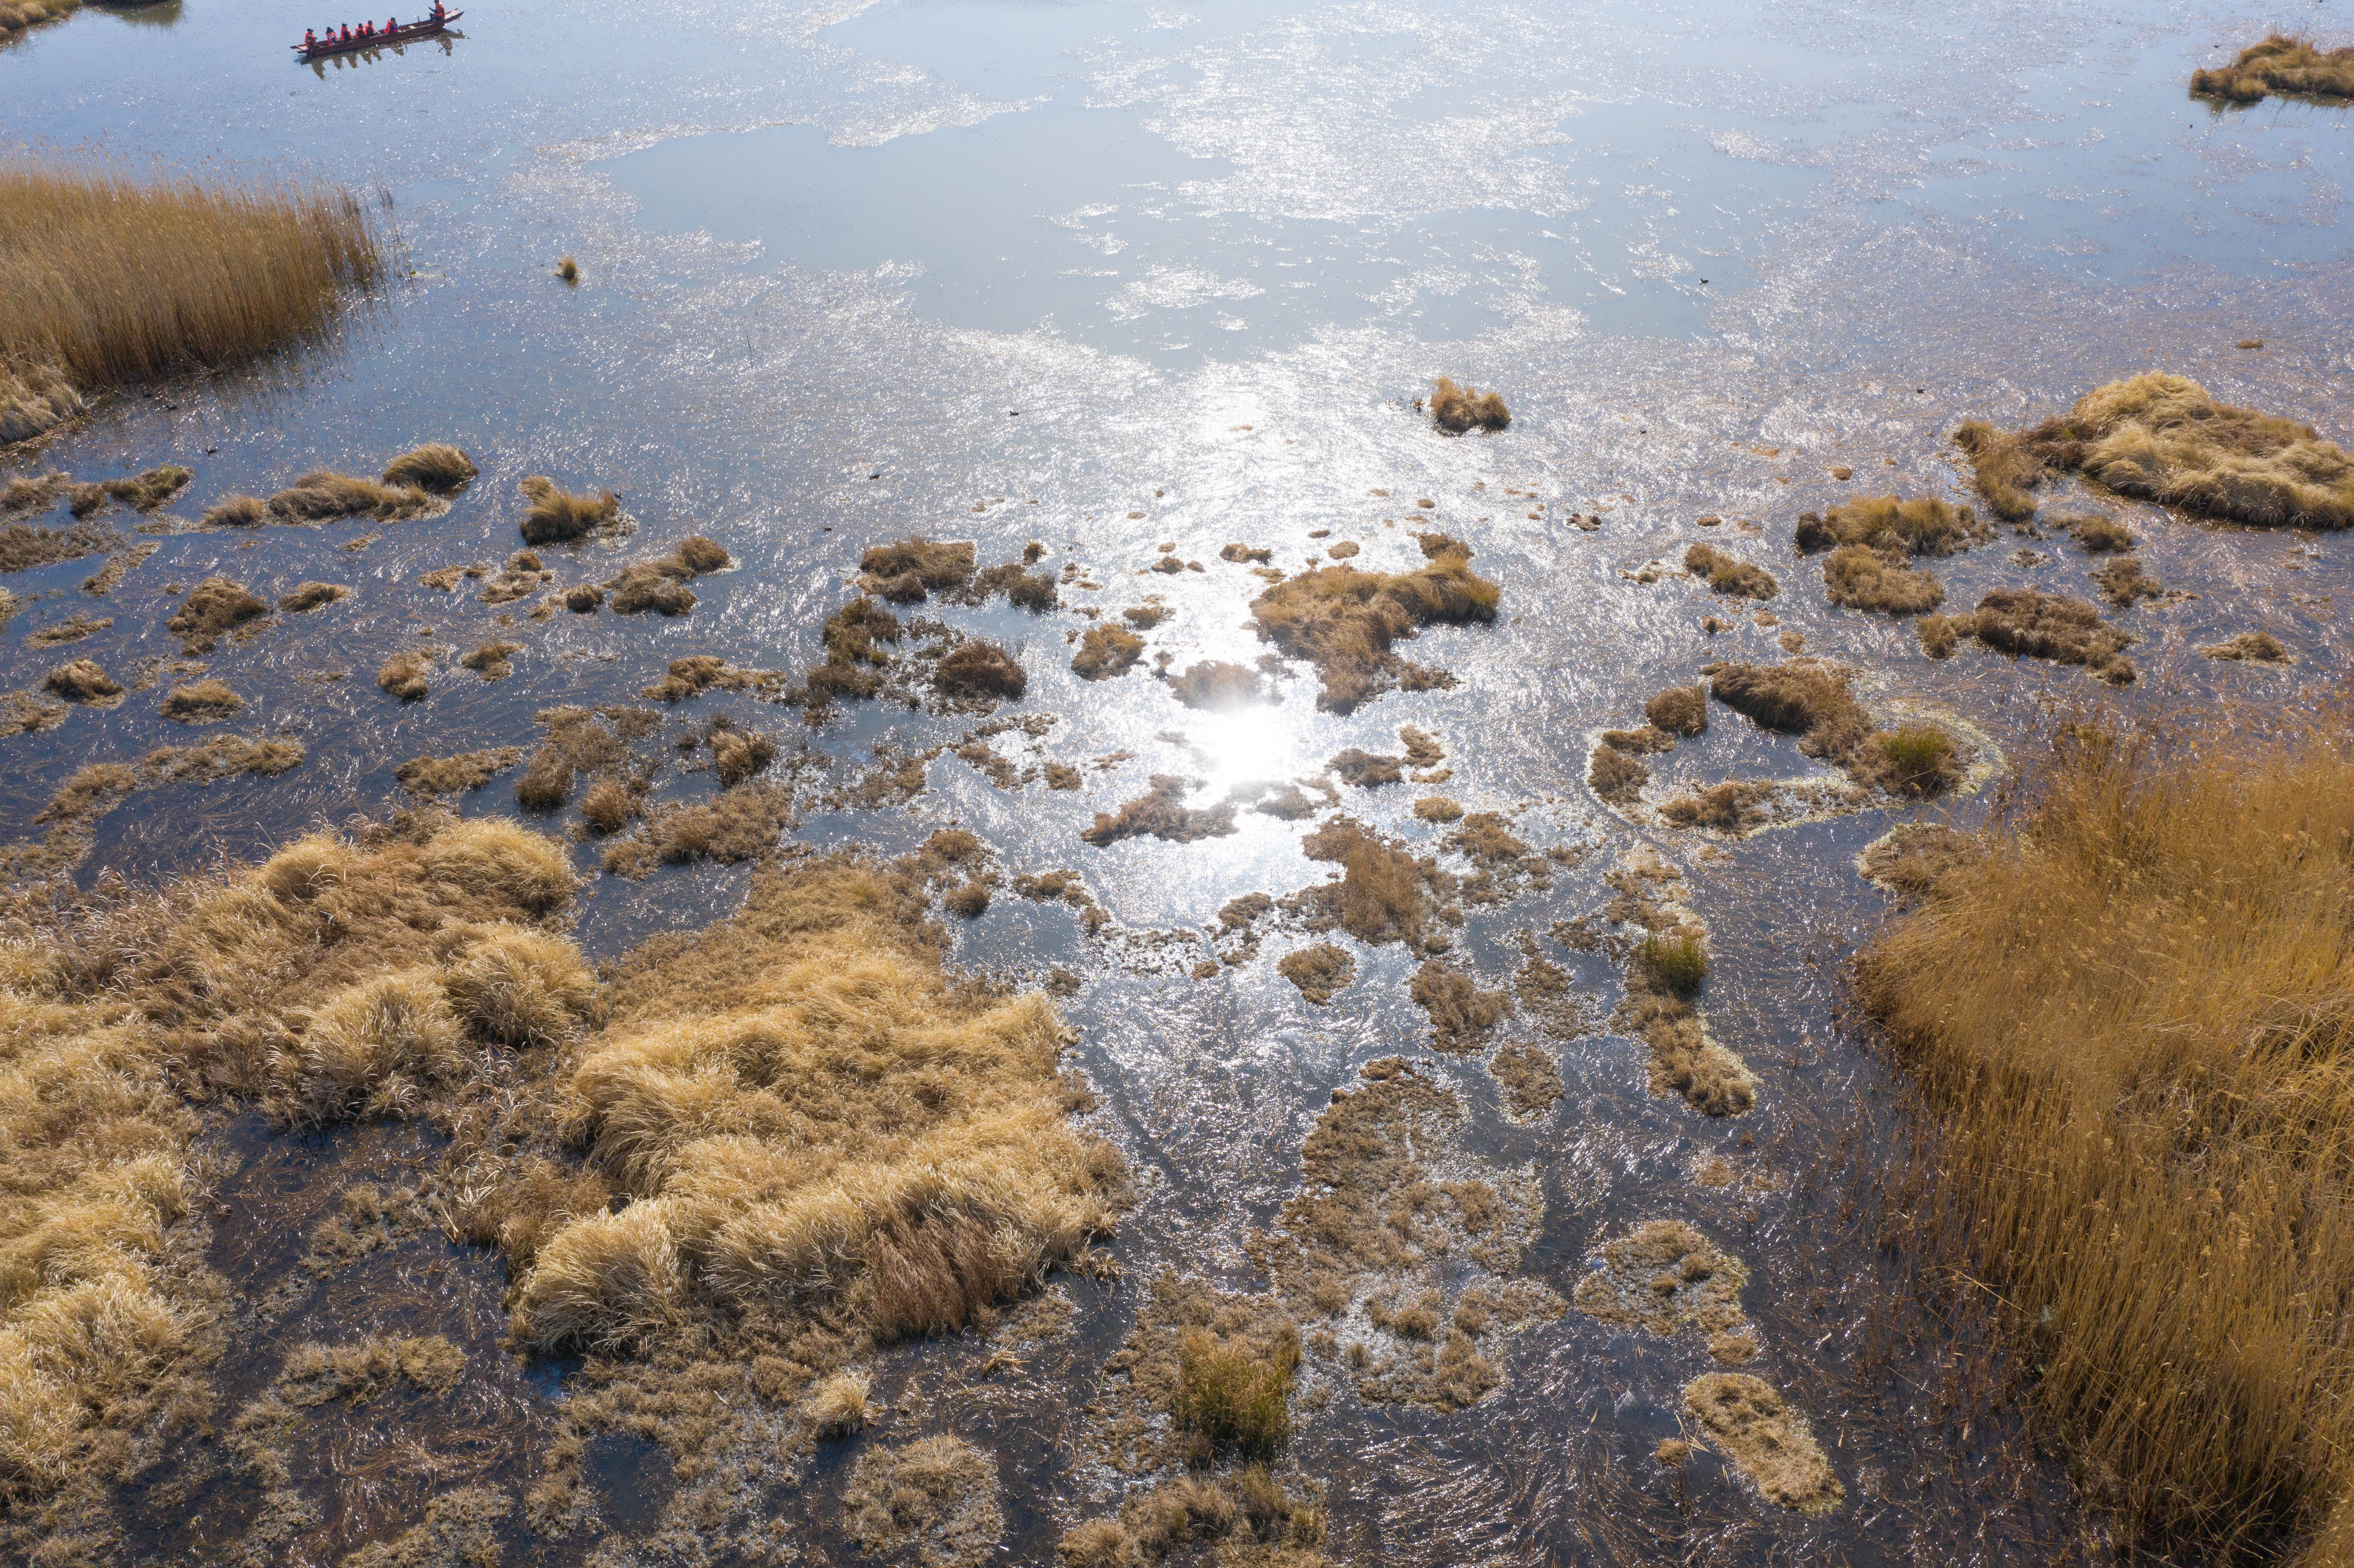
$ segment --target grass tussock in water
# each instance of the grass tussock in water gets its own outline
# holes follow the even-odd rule
[[[0,363],[21,387],[0,409],[0,440],[24,439],[6,430],[37,418],[32,400],[53,403],[56,382],[93,392],[190,369],[227,366],[325,336],[347,291],[374,282],[381,270],[377,237],[358,199],[344,189],[322,185],[238,186],[185,176],[142,182],[119,170],[19,157],[0,167],[0,230],[11,238],[0,259]],[[8,0],[0,16],[23,15],[24,0]]]
[[[2136,1536],[2173,1531],[2219,1563],[2243,1552],[2269,1560],[2299,1538],[2314,1568],[2354,1552],[2354,1361],[2341,1311],[2354,1255],[2344,1156],[2354,1124],[2353,967],[2343,915],[2354,895],[2354,758],[2341,710],[2287,739],[2199,736],[2195,746],[2071,725],[1975,848],[1857,960],[1859,997],[1885,1027],[1888,1049],[1911,1074],[1930,1133],[1902,1203],[1912,1245],[1987,1283],[1986,1303],[2038,1370],[2028,1388],[2069,1435]]]
[[[1903,616],[1934,609],[1943,599],[1943,588],[1934,575],[1908,565],[1912,557],[1951,556],[1989,537],[1990,532],[1967,507],[1957,508],[1934,497],[1902,498],[1893,495],[1858,499],[1818,514],[1802,514],[1794,539],[1802,555],[1831,551],[1823,569],[1827,594],[1833,604]]]
[[[383,471],[382,482],[388,486],[420,489],[437,494],[451,493],[462,488],[479,474],[479,469],[468,454],[456,447],[442,443],[427,443],[395,458]]]
[[[1707,666],[1712,696],[1767,729],[1797,735],[1800,752],[1837,765],[1859,785],[1920,796],[1941,794],[1960,781],[1965,757],[1957,741],[1935,725],[1916,724],[1882,732],[1851,692],[1850,674],[1837,666],[1811,659],[1795,659],[1775,666],[1726,662]]]
[[[2199,651],[2203,657],[2233,662],[2247,662],[2282,667],[2295,662],[2295,657],[2277,638],[2260,630],[2240,634],[2223,641],[2200,647]]]
[[[163,716],[186,724],[205,724],[220,722],[239,713],[246,705],[243,698],[219,679],[207,679],[173,687],[157,709]]]
[[[191,655],[211,652],[220,636],[234,633],[248,635],[260,630],[270,607],[243,586],[224,577],[213,576],[201,580],[183,601],[179,609],[166,622],[166,629],[183,639],[183,652]]]
[[[1477,427],[1494,430],[1508,428],[1511,418],[1502,397],[1493,391],[1482,395],[1469,384],[1459,385],[1445,376],[1437,378],[1426,403],[1434,421],[1442,429],[1460,434]]]
[[[1689,546],[1683,556],[1684,568],[1707,582],[1716,594],[1769,600],[1778,594],[1778,584],[1769,572],[1753,563],[1744,562],[1704,543],[1696,543]]]
[[[421,652],[410,651],[389,657],[379,669],[377,683],[381,689],[405,703],[421,700],[429,691],[430,656]]]
[[[567,493],[545,475],[533,475],[519,482],[518,488],[529,504],[518,526],[525,544],[534,546],[575,540],[615,526],[620,516],[619,497],[610,490],[594,494]]]
[[[2354,458],[2306,424],[2215,401],[2198,382],[2179,376],[2151,373],[2108,384],[2080,398],[2068,413],[2022,430],[2002,434],[1983,421],[1967,422],[1955,436],[1976,465],[1978,488],[2003,516],[2020,520],[2035,512],[2035,489],[2071,471],[2118,495],[2177,506],[2196,514],[2245,524],[2333,530],[2354,526]]]
[[[1101,624],[1087,628],[1073,658],[1071,668],[1084,679],[1094,681],[1116,677],[1132,667],[1143,654],[1144,639],[1122,628]]]
[[[1995,590],[1982,599],[1977,610],[1969,615],[1925,617],[1916,627],[1920,647],[1933,660],[1951,656],[1963,639],[1972,637],[1999,652],[2083,666],[2110,685],[2128,685],[2137,677],[2135,668],[2123,653],[2137,639],[2103,620],[2094,607],[2083,600],[2021,588]]]
[[[744,913],[696,938],[661,945],[623,969],[610,992],[614,1021],[568,1080],[567,1123],[592,1166],[638,1200],[625,1212],[575,1220],[541,1246],[514,1305],[517,1333],[534,1346],[611,1345],[650,1332],[705,1303],[772,1312],[847,1306],[884,1338],[958,1327],[987,1303],[1019,1291],[1108,1228],[1122,1168],[1116,1152],[1067,1125],[1056,1068],[1066,1033],[1044,995],[996,995],[956,985],[941,969],[942,935],[926,920],[921,865],[840,859],[785,864],[758,876]]]
[[[282,1103],[302,1063],[369,1059],[387,1065],[369,1087],[398,1098],[391,1059],[412,1018],[452,1016],[462,1039],[477,1012],[373,1009],[366,1001],[390,976],[420,996],[441,982],[481,933],[535,921],[569,899],[574,880],[560,847],[504,823],[439,821],[363,844],[319,834],[292,845],[266,863],[93,906],[69,924],[17,925],[0,965],[0,1019],[12,1044],[0,1082],[0,1172],[14,1198],[0,1226],[0,1280],[9,1308],[0,1326],[0,1474],[18,1498],[68,1491],[94,1506],[120,1474],[204,1417],[210,1303],[200,1255],[174,1240],[198,1182],[186,1162],[199,1120],[191,1102],[233,1097]]]
[[[1404,662],[1394,650],[1394,642],[1412,638],[1425,626],[1493,623],[1500,593],[1497,585],[1470,572],[1469,547],[1437,534],[1423,539],[1428,564],[1417,571],[1395,574],[1363,571],[1345,565],[1311,569],[1272,587],[1249,605],[1260,635],[1288,655],[1314,664],[1323,681],[1319,706],[1344,714],[1395,685],[1410,690],[1452,684],[1452,676]]]
[[[2190,90],[2194,94],[2249,105],[2272,95],[2341,103],[2354,100],[2354,47],[2324,51],[2306,39],[2275,33],[2260,43],[2243,50],[2229,67],[2195,70]]]
[[[1710,1372],[1691,1381],[1683,1390],[1683,1410],[1712,1446],[1720,1449],[1768,1502],[1800,1512],[1821,1515],[1838,1508],[1845,1493],[1803,1416],[1764,1380],[1745,1373]]]
[[[1198,1434],[1213,1452],[1232,1451],[1251,1459],[1273,1459],[1288,1446],[1289,1436],[1288,1401],[1301,1356],[1298,1331],[1288,1323],[1270,1343],[1224,1342],[1205,1330],[1193,1330],[1182,1336],[1172,1414],[1179,1428]]]

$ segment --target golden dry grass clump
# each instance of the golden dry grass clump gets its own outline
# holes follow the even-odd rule
[[[381,478],[386,485],[423,490],[443,495],[461,489],[479,474],[479,468],[465,451],[445,443],[429,442],[397,457],[385,468]]]
[[[1072,669],[1084,679],[1093,681],[1111,678],[1125,673],[1140,660],[1144,647],[1144,639],[1124,629],[1106,624],[1088,627],[1072,661]]]
[[[2094,608],[2083,600],[2021,588],[1995,590],[1985,596],[1972,614],[1928,616],[1916,625],[1919,643],[1929,658],[1948,658],[1967,636],[2000,652],[2080,665],[2111,685],[2131,684],[2137,674],[2123,652],[2137,641],[2134,636],[2102,620]]]
[[[2215,401],[2199,383],[2183,376],[2152,372],[2109,384],[2080,398],[2069,413],[2021,430],[2000,434],[1984,421],[1967,422],[1955,436],[1976,464],[1978,487],[2002,516],[2023,520],[2036,510],[2033,491],[2062,471],[2073,471],[2117,494],[2177,506],[2197,514],[2249,524],[2334,530],[2354,525],[2354,459],[2307,425]]]
[[[975,547],[970,541],[934,541],[917,535],[891,545],[868,547],[861,556],[860,567],[879,597],[895,603],[921,602],[933,591],[965,588],[971,581],[975,567]]]
[[[1683,1390],[1684,1411],[1715,1447],[1721,1449],[1766,1499],[1782,1508],[1810,1514],[1830,1513],[1844,1500],[1844,1491],[1803,1416],[1764,1380],[1744,1373],[1711,1372],[1693,1380]]]
[[[314,834],[265,863],[120,900],[69,925],[16,926],[0,960],[0,1026],[9,1044],[0,1065],[0,1177],[13,1199],[0,1218],[0,1477],[19,1498],[71,1487],[99,1499],[127,1467],[204,1414],[201,1361],[210,1305],[201,1280],[202,1249],[174,1245],[175,1227],[199,1190],[186,1163],[200,1103],[242,1096],[294,1110],[307,1077],[361,1062],[458,1050],[476,1019],[508,1016],[490,1001],[434,1001],[446,955],[517,942],[587,973],[569,946],[527,927],[570,897],[573,879],[561,847],[504,823],[438,821],[361,842]]]
[[[1966,857],[1857,960],[1858,990],[1915,1088],[1931,1138],[1895,1203],[1909,1213],[1910,1243],[1991,1287],[1980,1298],[2038,1369],[2028,1388],[2074,1442],[2134,1532],[2177,1531],[2202,1562],[2255,1554],[2335,1565],[2354,1547],[2354,1344],[2344,1332],[2343,1304],[2354,1261],[2344,1154],[2354,1133],[2354,957],[2344,938],[2344,912],[2354,896],[2354,752],[2340,707],[2291,737],[2119,736],[2070,724]]]
[[[1910,557],[1950,556],[1988,537],[1990,531],[1966,507],[1956,508],[1933,497],[1901,498],[1892,495],[1860,499],[1800,517],[1794,540],[1802,555],[1831,551],[1823,571],[1829,601],[1847,607],[1902,615],[1933,610],[1942,600],[1943,589],[1933,574],[1908,566]]]
[[[1345,565],[1314,568],[1270,588],[1249,606],[1260,635],[1289,656],[1309,661],[1323,679],[1319,706],[1344,714],[1394,685],[1411,690],[1452,683],[1452,676],[1405,662],[1392,647],[1428,625],[1491,624],[1500,594],[1497,585],[1469,572],[1470,549],[1443,535],[1430,535],[1422,541],[1429,563],[1416,572],[1394,574],[1362,571]]]
[[[517,1336],[535,1348],[616,1345],[677,1319],[696,1301],[778,1316],[847,1308],[882,1338],[957,1328],[991,1302],[1026,1288],[1108,1229],[1124,1177],[1117,1152],[1068,1125],[1057,1068],[1067,1033],[1043,994],[997,994],[957,983],[941,969],[943,935],[927,922],[922,878],[909,865],[840,857],[790,862],[759,874],[742,914],[694,938],[658,943],[624,965],[608,991],[613,1019],[565,1086],[570,1133],[592,1165],[634,1200],[623,1211],[574,1220],[542,1245],[513,1302]]]
[[[12,373],[0,421],[27,422],[41,406],[73,405],[58,384],[91,391],[190,369],[222,366],[324,336],[346,291],[372,283],[381,270],[376,233],[358,199],[338,186],[236,186],[182,176],[140,182],[121,170],[19,157],[0,169],[0,230],[11,238],[0,261],[0,367]],[[26,0],[10,0],[0,18],[27,14]]]
[[[631,564],[603,586],[611,592],[610,605],[617,614],[633,614],[652,610],[666,617],[687,613],[697,603],[697,596],[684,585],[695,577],[725,569],[734,563],[726,549],[703,535],[689,535],[664,556]]]
[[[2354,101],[2354,46],[2324,52],[2306,39],[2275,33],[2260,43],[2243,50],[2229,67],[2195,70],[2191,82],[2191,93],[2243,104],[2257,102],[2268,95],[2310,99],[2327,102]]]
[[[376,682],[382,690],[406,703],[420,700],[429,694],[431,660],[429,654],[420,651],[409,651],[390,656],[380,668]]]
[[[270,607],[243,586],[218,575],[204,578],[187,594],[179,609],[166,621],[166,629],[183,639],[183,652],[193,654],[211,652],[221,635],[232,633],[246,635],[260,630]]]
[[[1766,600],[1777,596],[1778,584],[1769,572],[1753,563],[1744,562],[1704,543],[1696,543],[1688,547],[1682,559],[1685,569],[1706,581],[1716,594]]]
[[[1147,835],[1172,842],[1192,842],[1204,838],[1224,836],[1236,832],[1236,805],[1231,798],[1202,809],[1186,806],[1185,798],[1198,787],[1197,781],[1175,775],[1151,775],[1149,793],[1121,805],[1116,813],[1097,812],[1091,825],[1081,832],[1082,841],[1102,849],[1129,838]]]
[[[1762,728],[1797,735],[1800,752],[1837,765],[1858,784],[1921,797],[1942,793],[1960,781],[1965,756],[1950,734],[1931,724],[1914,724],[1893,730],[1880,730],[1850,690],[1850,674],[1834,664],[1813,659],[1794,659],[1774,666],[1726,662],[1706,666],[1712,696],[1748,716]]]
[[[1437,378],[1426,403],[1435,422],[1447,430],[1461,433],[1475,428],[1500,429],[1508,427],[1511,418],[1501,397],[1493,391],[1482,395],[1468,384],[1458,385],[1445,376]]]
[[[196,725],[220,722],[233,716],[246,706],[244,699],[225,683],[217,679],[207,679],[173,687],[157,709],[163,716],[186,724]]]
[[[567,542],[612,526],[620,520],[620,502],[614,493],[608,491],[592,495],[565,492],[546,476],[534,475],[518,482],[518,490],[530,503],[518,526],[525,545]]]
[[[1649,1086],[1654,1095],[1680,1097],[1705,1116],[1721,1117],[1744,1114],[1755,1106],[1756,1080],[1743,1060],[1712,1036],[1692,997],[1705,973],[1706,927],[1685,905],[1682,874],[1640,845],[1604,879],[1614,894],[1605,917],[1626,931],[1617,940],[1625,974],[1625,994],[1611,1022],[1650,1049]]]

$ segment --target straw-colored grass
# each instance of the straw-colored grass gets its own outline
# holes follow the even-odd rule
[[[950,983],[917,874],[904,866],[835,859],[789,864],[758,877],[744,913],[687,943],[664,946],[622,969],[610,993],[615,1018],[568,1082],[571,1125],[592,1166],[637,1200],[624,1211],[575,1221],[544,1244],[514,1303],[518,1336],[539,1348],[628,1342],[678,1317],[694,1298],[769,1312],[847,1305],[884,1337],[950,1329],[1076,1255],[1108,1224],[1121,1163],[1110,1147],[1069,1127],[1056,1075],[1066,1032],[1043,994],[992,995]]]
[[[196,1105],[238,1096],[349,1112],[401,1072],[483,1048],[468,1035],[472,1013],[441,1001],[445,960],[464,966],[472,934],[542,915],[571,892],[562,848],[503,822],[442,821],[367,849],[326,834],[297,841],[268,862],[92,907],[69,926],[14,927],[0,961],[0,1186],[11,1200],[0,1208],[0,1481],[16,1499],[68,1489],[90,1509],[159,1441],[176,1441],[210,1405],[199,1352],[217,1301],[202,1277],[203,1246],[175,1231],[200,1191],[186,1157],[203,1121]]]
[[[1427,401],[1434,421],[1445,429],[1460,434],[1477,427],[1498,431],[1508,427],[1511,418],[1502,397],[1493,391],[1482,395],[1469,384],[1458,385],[1449,377],[1437,377]]]
[[[377,233],[357,197],[338,187],[289,185],[239,186],[183,175],[140,181],[120,168],[19,158],[0,168],[0,363],[37,390],[59,379],[88,392],[196,368],[228,366],[325,336],[349,291],[372,283],[382,268]],[[24,0],[0,0],[0,19],[21,6]]]
[[[1319,707],[1344,714],[1392,686],[1446,683],[1401,660],[1392,646],[1431,624],[1490,624],[1496,617],[1500,588],[1469,570],[1469,549],[1435,534],[1423,542],[1429,563],[1417,572],[1394,574],[1360,571],[1345,565],[1308,571],[1273,587],[1249,606],[1261,635],[1288,655],[1311,662],[1323,678]]]
[[[22,32],[38,25],[68,16],[79,8],[81,0],[0,0],[0,43],[11,40]]]
[[[2275,1555],[2299,1539],[2312,1568],[2354,1554],[2354,1347],[2343,1317],[2354,1257],[2347,1161],[2354,1139],[2354,957],[2345,937],[2354,899],[2354,748],[2340,708],[2289,738],[2115,736],[2072,724],[1977,844],[1859,959],[1858,990],[1912,1077],[1929,1128],[1899,1234],[1939,1258],[2020,1344],[2034,1396],[2071,1437],[2132,1535],[2176,1534],[2200,1562]]]
[[[2178,376],[2152,372],[2106,385],[2079,399],[2069,413],[2021,430],[2000,434],[1981,420],[1965,424],[1955,436],[1976,465],[1978,487],[2001,515],[2016,519],[2033,514],[2034,491],[2065,471],[2073,471],[2119,495],[2173,505],[2200,515],[2254,525],[2335,529],[2354,526],[2354,458],[2307,425],[2215,401],[2198,382]]]
[[[2354,46],[2323,52],[2308,40],[2275,33],[2259,44],[2243,50],[2229,67],[2195,70],[2191,83],[2191,93],[2244,104],[2256,102],[2270,95],[2341,103],[2354,99]]]

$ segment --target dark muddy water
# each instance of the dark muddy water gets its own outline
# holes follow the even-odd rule
[[[955,1431],[997,1455],[1009,1498],[1006,1560],[1049,1562],[1058,1532],[1108,1510],[1083,1409],[1155,1273],[1263,1287],[1243,1249],[1298,1188],[1303,1138],[1360,1065],[1431,1047],[1397,948],[1359,950],[1357,980],[1327,1009],[1256,962],[1196,981],[1218,907],[1249,892],[1280,895],[1323,879],[1297,841],[1309,825],[1242,811],[1237,832],[1094,849],[1077,836],[1169,772],[1209,782],[1317,771],[1345,746],[1394,753],[1403,724],[1447,748],[1445,784],[1343,791],[1342,809],[1426,849],[1411,802],[1439,791],[1573,853],[1548,889],[1471,912],[1456,954],[1499,984],[1517,962],[1516,932],[1608,1006],[1611,965],[1540,935],[1603,905],[1600,877],[1639,841],[1687,877],[1714,939],[1703,1008],[1760,1078],[1758,1107],[1712,1121],[1648,1092],[1637,1042],[1547,1038],[1565,1097],[1532,1124],[1503,1112],[1476,1057],[1440,1057],[1469,1126],[1454,1158],[1528,1168],[1546,1199],[1527,1271],[1565,1296],[1628,1223],[1687,1217],[1753,1269],[1750,1367],[1809,1417],[1848,1492],[1820,1519],[1783,1513],[1708,1457],[1668,1472],[1648,1457],[1677,1427],[1702,1339],[1622,1331],[1573,1311],[1521,1331],[1474,1409],[1368,1407],[1345,1392],[1299,1414],[1300,1473],[1327,1488],[1338,1562],[1995,1562],[2048,1557],[2083,1523],[2004,1423],[1949,1421],[1935,1394],[1948,1355],[1929,1324],[1889,1354],[1889,1268],[1853,1234],[1839,1169],[1877,1132],[1878,1070],[1834,1022],[1837,970],[1884,912],[1853,857],[1897,819],[1885,809],[1755,834],[1689,833],[1605,807],[1584,786],[1589,738],[1714,657],[1775,660],[1789,637],[1854,666],[1873,713],[1952,720],[1990,765],[2059,705],[2297,709],[2342,679],[2342,541],[2196,524],[2105,502],[2141,537],[2140,560],[2192,598],[2115,611],[2142,679],[2126,691],[1969,648],[1944,663],[1921,655],[1909,623],[1826,604],[1797,514],[1860,493],[1964,496],[1947,435],[1961,418],[2039,418],[2118,376],[2160,367],[2354,439],[2353,120],[2276,101],[2217,114],[2187,98],[2186,79],[2283,19],[2246,5],[661,3],[621,11],[478,0],[458,38],[312,69],[283,46],[326,13],[278,3],[89,10],[0,51],[0,135],[131,163],[323,174],[366,188],[400,240],[398,270],[334,349],[266,374],[125,397],[0,473],[186,464],[189,519],[320,466],[368,472],[424,439],[466,447],[483,474],[445,517],[208,534],[193,527],[98,600],[78,588],[94,561],[12,575],[6,685],[85,652],[114,672],[176,652],[168,586],[219,572],[272,598],[307,578],[355,594],[207,657],[249,704],[234,726],[306,747],[282,779],[155,789],[101,822],[80,876],[152,880],[405,803],[392,775],[416,756],[534,743],[537,710],[631,700],[672,658],[716,652],[749,668],[801,669],[861,549],[911,532],[974,538],[983,565],[1045,550],[1064,609],[941,611],[1005,642],[1031,678],[1004,757],[1087,769],[1080,792],[1006,788],[951,754],[912,801],[875,810],[817,809],[795,831],[898,849],[958,821],[981,833],[1011,873],[1080,870],[1117,923],[1090,941],[1066,908],[1002,895],[961,938],[967,962],[1008,972],[1066,968],[1099,1121],[1142,1178],[1117,1284],[1060,1283],[1077,1310],[1018,1377],[981,1372],[990,1347],[969,1340],[895,1351],[877,1370],[884,1438]],[[303,1561],[404,1529],[451,1482],[486,1478],[519,1495],[567,1372],[500,1350],[496,1263],[433,1235],[398,1240],[266,1315],[300,1250],[285,1238],[420,1152],[369,1134],[333,1148],[220,1133],[215,1257],[241,1301],[223,1385],[240,1400],[297,1338],[444,1332],[468,1350],[480,1403],[451,1433],[409,1409],[353,1429],[307,1481],[323,1500]],[[1149,644],[1182,666],[1257,657],[1245,607],[1259,586],[1220,546],[1269,546],[1287,570],[1355,540],[1360,567],[1420,562],[1412,534],[1455,534],[1502,588],[1494,627],[1426,635],[1410,652],[1461,683],[1320,713],[1304,666],[1276,682],[1281,703],[1235,716],[1182,708],[1147,667],[1099,685],[1067,669],[1077,607],[1167,603]],[[543,472],[621,494],[628,539],[546,552],[560,584],[614,570],[700,531],[741,563],[678,619],[562,615],[540,624],[418,577],[517,547],[515,481]],[[159,687],[7,741],[0,813],[13,837],[70,772],[199,737],[154,713]],[[652,1561],[668,1466],[645,1446],[600,1438],[589,1470],[606,1537],[544,1542],[511,1530],[511,1561]],[[610,956],[654,931],[701,924],[740,895],[745,874],[666,867],[642,884],[601,879],[581,937]],[[2006,584],[2089,597],[2096,564],[2064,535],[2012,536],[1936,564],[1951,609]],[[1786,739],[1725,715],[1653,766],[1655,803],[1681,784],[1825,773]],[[133,1560],[217,1562],[258,1500],[223,1482],[196,1523],[142,1513]],[[882,743],[921,748],[973,727],[873,705],[808,736],[839,781]],[[1707,539],[1781,579],[1771,627],[1679,576],[1635,579]],[[400,647],[522,643],[510,679],[488,684],[443,656],[423,702],[388,698],[373,672]],[[764,1494],[830,1560],[857,1560],[837,1532],[842,1450]],[[1501,390],[1514,413],[1498,434],[1451,438],[1411,407],[1438,374]],[[711,694],[674,712],[665,741],[718,714],[801,736],[793,714]],[[2299,662],[2283,672],[2203,659],[2197,650],[2246,630],[2277,635]],[[27,643],[74,611],[113,619],[68,653]],[[1985,789],[1913,813],[1969,822]],[[1744,1174],[1728,1188],[1692,1177],[1712,1155]],[[712,789],[708,772],[666,772],[660,792]],[[461,810],[514,811],[508,779]]]

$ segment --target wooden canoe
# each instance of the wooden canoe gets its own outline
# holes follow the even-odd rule
[[[463,14],[453,10],[439,19],[430,18],[366,37],[355,37],[347,40],[340,38],[322,38],[308,47],[302,44],[290,46],[302,62],[332,55],[360,52],[441,34]]]

